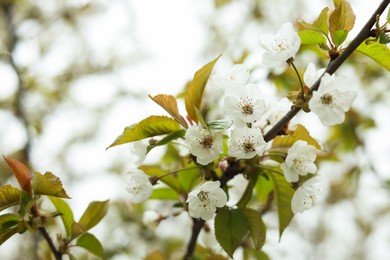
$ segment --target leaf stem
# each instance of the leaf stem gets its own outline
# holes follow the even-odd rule
[[[41,227],[38,229],[44,238],[47,242],[50,248],[54,255],[56,260],[62,260],[62,253],[58,250],[57,249],[53,242],[48,233],[44,227]]]
[[[303,82],[299,73],[292,59],[291,61],[287,62],[291,65],[295,72],[298,78],[300,85],[301,93],[301,97],[304,102],[305,100],[304,87]]]

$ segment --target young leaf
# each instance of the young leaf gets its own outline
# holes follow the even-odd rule
[[[272,148],[288,148],[292,146],[297,140],[302,140],[307,142],[308,144],[313,146],[317,148],[317,149],[321,149],[321,147],[316,140],[312,137],[310,135],[307,129],[302,125],[298,124],[295,129],[296,130],[288,130],[288,135],[282,136],[278,136],[274,139],[272,144]]]
[[[386,45],[375,42],[368,44],[367,45],[364,41],[356,50],[361,53],[366,55],[374,60],[387,70],[390,71],[390,49]]]
[[[78,237],[83,234],[87,231],[85,227],[76,222],[73,222],[72,226],[71,239],[69,240],[72,240]]]
[[[81,217],[78,223],[82,226],[87,230],[88,230],[97,225],[104,217],[107,214],[108,210],[109,202],[108,200],[106,201],[94,201],[90,203],[85,211]]]
[[[59,178],[50,172],[47,172],[43,175],[38,172],[35,172],[33,177],[32,180],[32,188],[34,192],[35,195],[46,195],[55,197],[66,198],[70,198],[66,193]]]
[[[189,192],[199,183],[200,177],[199,179],[200,173],[199,168],[194,168],[195,166],[195,164],[188,164],[190,165],[186,165],[186,167],[190,167],[193,166],[192,169],[189,169],[183,170],[177,173],[178,180],[182,188],[185,192]]]
[[[338,31],[334,32],[333,37],[333,41],[336,46],[339,46],[344,42],[348,35],[348,31],[344,30],[336,30]]]
[[[19,207],[18,213],[21,217],[25,216],[26,213],[29,212],[32,207],[37,201],[39,198],[39,196],[35,196],[33,199],[27,192],[23,191],[21,193],[20,209]]]
[[[294,189],[290,187],[290,184],[286,181],[284,177],[276,173],[270,172],[269,175],[272,179],[274,183],[274,197],[275,197],[278,214],[279,222],[279,235],[281,239],[283,232],[290,222],[294,215],[291,209],[291,201],[294,193]]]
[[[158,146],[161,146],[167,144],[171,141],[175,140],[179,138],[182,138],[185,134],[185,130],[183,129],[176,131],[169,134],[165,137],[160,140],[156,143],[147,147],[147,153],[148,153],[154,148]]]
[[[167,134],[180,130],[180,126],[177,121],[171,118],[164,116],[151,116],[145,119],[144,119],[138,123],[131,126],[125,128],[123,132],[107,149],[112,147],[118,145],[140,140],[150,137]]]
[[[32,195],[31,182],[30,170],[22,163],[16,160],[3,156],[4,159],[8,165],[12,170],[13,173],[17,179],[17,180],[19,184],[22,189],[23,190],[31,195]]]
[[[335,3],[336,7],[330,15],[329,20],[329,31],[334,42],[335,40],[335,32],[340,30],[344,30],[348,32],[351,31],[354,25],[356,17],[352,9],[350,4],[344,0],[342,0]]]
[[[228,119],[222,119],[220,120],[216,120],[208,122],[207,125],[211,132],[213,133],[225,130],[229,128],[230,128],[233,123],[233,121]]]
[[[250,200],[252,196],[254,187],[255,187],[258,178],[258,174],[253,174],[249,175],[249,181],[245,190],[242,196],[238,202],[237,205],[238,208],[245,208],[247,204]]]
[[[244,213],[247,219],[249,226],[249,232],[256,249],[257,250],[261,249],[265,242],[266,236],[266,227],[262,219],[261,214],[261,213],[255,210],[248,208],[244,209],[243,210],[243,214]]]
[[[326,39],[324,35],[316,31],[303,30],[298,32],[298,36],[299,36],[301,40],[301,44],[326,44]]]
[[[1,211],[9,207],[19,204],[21,200],[21,192],[19,189],[15,188],[10,185],[5,185],[7,186],[0,187],[0,211]]]
[[[150,98],[159,105],[163,108],[178,122],[184,127],[187,128],[188,126],[186,121],[185,120],[179,113],[176,98],[171,95],[160,94],[153,97],[149,95]]]
[[[156,188],[158,189],[153,189],[153,191],[149,199],[168,200],[179,200],[179,196],[178,193],[173,190],[169,188]]]
[[[222,208],[218,210],[215,219],[215,232],[216,238],[219,243],[231,258],[234,252],[241,243],[243,239],[248,232],[249,228],[249,224],[245,215],[241,209],[234,209]]]
[[[11,237],[17,233],[18,232],[18,228],[16,227],[12,227],[14,228],[7,229],[3,231],[0,231],[0,245],[1,245]]]
[[[315,21],[311,24],[301,20],[298,21],[301,26],[303,27],[303,31],[314,31],[324,35],[327,35],[328,33],[328,14],[329,8],[327,7],[323,9],[320,14]]]
[[[18,225],[20,221],[19,215],[15,214],[5,214],[0,216],[0,245],[10,238],[11,237],[18,232]]]
[[[102,259],[105,259],[103,246],[102,245],[98,239],[92,234],[88,233],[84,233],[86,234],[83,234],[77,239],[76,246],[82,247],[83,248],[89,251],[89,252]]]
[[[269,177],[265,177],[268,175],[260,175],[260,177],[257,182],[255,188],[257,194],[257,198],[263,203],[266,204],[268,201],[270,193],[272,192],[274,188],[273,182]]]
[[[65,228],[66,232],[68,238],[70,238],[72,234],[72,225],[74,222],[74,218],[73,213],[71,209],[67,203],[63,200],[59,198],[55,197],[49,196],[49,198],[57,210],[61,215],[61,218]]]
[[[216,63],[221,56],[220,54],[217,58],[205,65],[199,70],[195,74],[193,80],[189,84],[186,91],[185,96],[185,104],[186,108],[189,118],[196,122],[197,121],[196,113],[194,107],[196,107],[199,111],[201,108],[201,104],[204,90],[207,83],[209,77]]]
[[[167,174],[167,171],[163,170],[160,165],[144,165],[139,167],[140,170],[144,171],[147,175],[152,176],[156,176],[158,177]],[[177,192],[180,193],[183,191],[179,182],[176,176],[172,174],[170,174],[160,179],[160,181],[164,183]]]

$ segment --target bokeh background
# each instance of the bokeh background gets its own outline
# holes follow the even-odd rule
[[[222,71],[235,62],[243,62],[253,70],[252,80],[264,85],[264,91],[281,97],[294,87],[293,75],[288,72],[276,76],[260,66],[261,51],[257,38],[263,33],[277,30],[282,23],[299,19],[312,22],[325,6],[332,7],[332,1],[291,0],[93,0],[0,0],[0,154],[20,160],[41,173],[50,171],[60,177],[67,192],[73,198],[69,201],[77,220],[90,201],[111,199],[110,213],[92,232],[102,241],[109,259],[140,259],[153,250],[160,250],[167,259],[180,259],[190,232],[190,219],[184,214],[164,220],[156,228],[142,222],[143,210],[153,210],[163,214],[171,214],[171,204],[152,201],[145,205],[130,205],[125,188],[126,172],[136,165],[137,158],[131,145],[124,145],[106,150],[124,128],[150,115],[165,113],[146,95],[165,94],[179,94],[197,69],[218,55],[223,54],[215,69]],[[272,259],[386,259],[390,254],[390,172],[389,168],[390,144],[388,136],[390,127],[390,74],[363,55],[353,55],[340,71],[352,79],[360,95],[344,124],[333,128],[324,128],[315,116],[301,113],[293,121],[304,124],[329,153],[320,158],[319,174],[325,179],[327,190],[314,208],[302,214],[297,214],[279,242],[278,236],[277,215],[272,211],[263,216],[269,229],[263,250]],[[0,259],[39,259],[42,255],[38,235],[15,236],[0,247]],[[350,0],[357,17],[355,28],[348,36],[351,40],[379,4],[379,0],[364,1]],[[303,48],[297,62],[302,73],[310,60],[320,66],[326,66],[326,56],[316,48]],[[10,171],[0,159],[0,183],[17,185]],[[158,162],[162,149],[155,149],[146,158],[146,162]],[[76,251],[79,259],[94,259],[91,255]],[[201,239],[206,246],[216,247],[208,238]],[[235,256],[241,258],[239,250]]]

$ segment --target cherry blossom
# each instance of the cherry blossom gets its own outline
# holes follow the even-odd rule
[[[213,161],[219,157],[223,150],[223,136],[221,132],[217,132],[213,134],[208,130],[201,126],[197,125],[193,125],[188,128],[185,135],[185,141],[189,148],[191,154],[196,156],[196,160],[198,164],[206,165]]]
[[[321,182],[319,177],[313,177],[302,184],[295,192],[292,199],[291,203],[291,207],[294,214],[299,213],[297,212],[301,213],[306,210],[310,209],[319,196],[322,192],[324,188],[323,184]]]
[[[312,145],[308,145],[306,141],[298,140],[289,148],[287,156],[284,163],[280,165],[285,177],[288,182],[297,182],[299,179],[299,175],[304,176],[310,173],[316,173],[317,168],[314,162],[316,158],[316,153],[317,149]]]
[[[253,158],[256,154],[260,154],[265,150],[266,144],[263,138],[262,134],[260,130],[256,128],[238,127],[232,130],[229,147],[229,155],[237,158],[238,159],[248,159]]]
[[[315,65],[313,63],[309,63],[304,73],[304,81],[307,86],[310,87],[318,80],[325,71],[325,68],[319,69],[317,70]]]
[[[218,72],[213,75],[212,80],[214,83],[224,90],[232,88],[238,88],[243,86],[247,84],[250,76],[248,68],[243,64],[234,64],[230,69],[225,72]]]
[[[216,211],[216,207],[224,207],[227,201],[227,196],[225,192],[220,188],[220,181],[215,181],[213,182],[206,182],[197,188],[192,191],[188,194],[188,198],[186,202],[188,202],[189,215],[194,218],[201,218],[205,220],[209,220],[212,219]]]
[[[130,201],[135,204],[140,203],[148,199],[152,193],[153,190],[152,185],[148,177],[142,170],[136,169],[130,171],[128,184],[126,188],[126,189],[130,194]]]
[[[311,110],[318,116],[321,121],[325,126],[329,126],[339,124],[343,122],[345,118],[345,112],[349,110],[352,103],[355,99],[357,95],[357,91],[349,90],[349,84],[348,80],[344,77],[337,77],[333,75],[326,74],[322,77],[320,85],[318,90],[313,92],[313,95],[309,102],[309,106]]]
[[[232,118],[236,121],[239,121],[247,123],[252,123],[260,119],[266,110],[266,106],[263,95],[257,85],[251,83],[239,88],[235,88],[225,92],[225,95],[223,103],[223,107],[226,113]]]
[[[280,71],[286,67],[286,63],[289,59],[294,58],[300,47],[301,42],[299,37],[297,33],[294,29],[292,23],[286,23],[281,26],[278,32],[274,35],[269,33],[261,35],[259,39],[260,46],[265,49],[262,59],[262,64],[267,67]]]

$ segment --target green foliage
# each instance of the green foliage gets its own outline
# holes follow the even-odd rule
[[[304,29],[306,31],[313,31],[324,35],[328,35],[328,14],[329,8],[327,7],[325,8],[324,8],[316,19],[312,24],[304,22],[305,21],[300,20],[299,23]]]
[[[378,42],[374,42],[367,44],[363,42],[356,50],[357,51],[369,57],[375,61],[383,67],[389,71],[390,71],[390,52],[389,48],[385,45]]]
[[[160,165],[144,165],[139,167],[140,170],[144,171],[147,175],[152,176],[157,176],[157,177],[165,175],[168,173],[167,171],[162,169]],[[183,192],[183,190],[178,180],[174,175],[170,174],[160,179],[160,181],[164,183],[174,190],[179,193]]]
[[[216,132],[225,130],[231,127],[233,123],[233,121],[228,119],[222,119],[220,120],[216,120],[208,122],[207,125],[211,132],[214,133]]]
[[[257,197],[259,201],[265,204],[268,202],[269,196],[273,190],[274,188],[273,182],[272,179],[269,178],[268,175],[260,175],[260,177],[257,182],[255,188],[256,194],[257,192]]]
[[[83,234],[78,238],[75,245],[83,248],[89,251],[89,252],[102,259],[105,259],[104,250],[102,245],[100,242],[93,234],[89,233],[84,233],[86,234]]]
[[[272,148],[288,148],[292,146],[297,140],[302,140],[307,142],[308,144],[313,146],[317,148],[317,149],[321,149],[321,147],[316,140],[312,137],[310,135],[307,129],[302,125],[298,124],[294,130],[289,130],[287,131],[288,135],[282,136],[278,136],[274,139],[272,144]]]
[[[303,31],[299,31],[298,34],[301,40],[301,44],[314,44],[325,45],[326,43],[326,37],[322,34],[316,31],[304,30]]]
[[[248,222],[249,232],[256,249],[257,250],[261,249],[265,242],[266,238],[266,227],[262,219],[261,214],[261,213],[255,210],[248,208],[244,208],[243,211],[244,215],[245,215]]]
[[[331,13],[329,17],[329,31],[334,43],[338,46],[340,44],[336,44],[336,38],[339,37],[338,41],[340,41],[340,34],[338,37],[336,32],[342,30],[340,31],[345,31],[349,32],[353,29],[356,17],[352,9],[350,4],[346,1],[345,0],[342,0],[338,1],[334,1],[335,5],[335,8]]]
[[[279,221],[279,235],[281,239],[283,232],[290,222],[294,215],[291,209],[291,201],[294,193],[294,189],[292,189],[289,183],[285,180],[284,176],[278,174],[273,172],[271,172],[267,175],[270,176],[273,181],[274,185],[274,196],[276,203]]]
[[[149,199],[168,200],[179,200],[179,196],[178,193],[173,190],[169,188],[155,188],[157,189],[153,189],[153,193],[151,195]]]
[[[160,94],[153,97],[149,95],[150,98],[159,105],[163,108],[178,122],[184,127],[187,128],[187,124],[185,120],[179,113],[176,99],[171,95]]]
[[[183,129],[172,132],[154,144],[147,147],[147,153],[148,153],[154,148],[158,146],[166,145],[167,144],[176,139],[184,137],[186,131]]]
[[[107,149],[112,147],[118,145],[140,140],[150,137],[167,134],[180,130],[180,126],[178,122],[171,118],[164,116],[151,116],[135,124],[125,128],[123,132]]]
[[[338,30],[334,32],[333,37],[333,41],[336,46],[336,47],[341,45],[344,42],[348,35],[348,31],[346,30]]]
[[[1,211],[12,206],[19,204],[21,199],[21,192],[19,189],[15,188],[10,185],[5,185],[7,186],[0,187],[0,211]]]
[[[216,63],[221,55],[215,59],[205,65],[194,74],[193,80],[189,84],[186,90],[185,97],[185,104],[188,115],[191,120],[198,122],[196,114],[195,109],[201,110],[201,106],[203,95],[203,93],[209,77]]]
[[[74,222],[73,212],[72,211],[68,204],[63,200],[59,198],[55,197],[49,196],[49,198],[57,210],[61,215],[60,216],[64,225],[66,231],[67,237],[71,237],[72,233],[72,225]]]
[[[35,195],[46,195],[55,197],[66,198],[70,198],[66,193],[59,178],[50,172],[47,172],[43,175],[38,172],[35,172],[32,179],[32,188]]]
[[[84,230],[88,230],[92,228],[98,224],[104,217],[107,214],[109,205],[109,201],[108,200],[106,201],[95,201],[90,203],[85,211],[81,217],[78,223],[86,229]]]
[[[249,181],[245,190],[242,196],[238,202],[237,205],[238,208],[242,208],[246,207],[252,196],[254,187],[256,184],[258,178],[258,174],[251,174],[249,177]]]
[[[219,243],[231,258],[234,252],[248,232],[249,228],[249,224],[245,214],[241,209],[235,209],[221,208],[217,213],[215,219],[215,230],[216,238]]]

